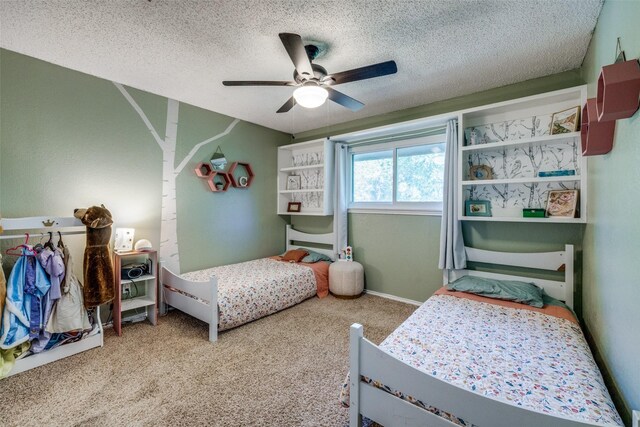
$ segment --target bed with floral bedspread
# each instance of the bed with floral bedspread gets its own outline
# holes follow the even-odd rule
[[[221,266],[192,272],[181,275],[184,279],[197,282],[204,282],[215,276],[218,281],[218,331],[226,330],[266,316],[297,304],[317,294],[319,283],[328,276],[328,263],[319,262],[312,265],[301,263],[287,263],[271,258],[263,258],[246,262]]]
[[[581,330],[577,322],[543,313],[541,309],[532,310],[520,303],[518,307],[481,301],[489,298],[468,299],[456,291],[457,296],[442,294],[432,296],[379,345],[380,349],[411,366],[440,379],[484,396],[498,398],[534,411],[563,416],[581,421],[618,425],[622,424]],[[460,425],[469,425],[454,415],[445,413],[403,394],[401,390],[394,390],[365,377],[361,379]],[[348,378],[341,391],[340,400],[346,407],[349,403]]]

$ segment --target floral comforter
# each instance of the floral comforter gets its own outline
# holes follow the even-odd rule
[[[400,326],[379,345],[381,349],[408,364],[445,381],[488,397],[496,397],[535,411],[572,418],[576,420],[618,425],[622,424],[580,328],[571,321],[528,310],[511,308],[445,295],[436,295],[427,300]],[[368,382],[461,425],[467,425],[464,421],[426,405],[374,381],[364,378]],[[341,391],[341,401],[347,407],[349,400],[348,380]]]
[[[265,258],[246,262],[215,267],[183,274],[183,278],[192,281],[206,281],[215,275],[218,280],[218,331],[226,330],[260,318],[292,306],[316,295],[316,279],[312,269],[303,265],[287,263],[268,258]]]

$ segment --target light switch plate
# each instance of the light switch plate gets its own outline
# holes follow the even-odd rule
[[[640,411],[632,411],[632,427],[640,427]]]

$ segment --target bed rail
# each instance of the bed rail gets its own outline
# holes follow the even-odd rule
[[[334,232],[319,234],[306,233],[295,230],[290,225],[286,225],[286,251],[299,247],[313,250],[314,251],[329,256],[332,260],[336,260],[338,248],[336,248],[334,236]],[[325,245],[330,245],[332,249],[327,249],[315,247],[308,247],[304,246],[304,243],[318,244]],[[298,244],[292,244],[295,240]]]
[[[185,279],[175,274],[161,264],[160,286],[161,306],[165,303],[198,319],[209,324],[209,341],[214,342],[217,340],[218,317],[217,302],[218,291],[217,286],[217,280],[214,276],[207,282],[193,282]]]
[[[365,376],[421,401],[428,406],[432,406],[479,426],[506,427],[537,427],[541,426],[570,427],[603,426],[605,424],[595,424],[537,412],[513,405],[505,401],[484,396],[448,383],[410,366],[383,351],[365,338],[362,325],[356,323],[350,327],[350,427],[360,426],[363,415],[385,426],[453,426],[454,424],[390,393],[386,392],[360,380],[360,376]]]

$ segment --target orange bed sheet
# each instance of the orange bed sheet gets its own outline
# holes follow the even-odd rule
[[[329,268],[330,264],[323,261],[312,263],[308,263],[300,262],[296,264],[307,266],[312,269],[316,279],[317,289],[317,295],[319,298],[323,298],[327,296],[329,292]],[[271,258],[282,261],[282,256],[275,256]]]

